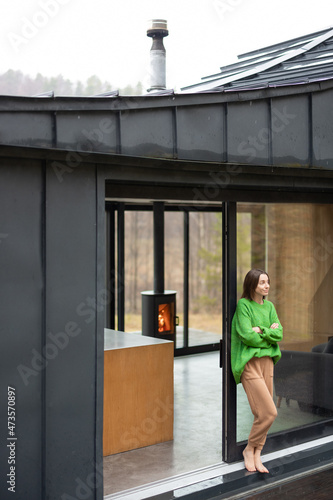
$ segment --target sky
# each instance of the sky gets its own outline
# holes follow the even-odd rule
[[[44,76],[56,76],[60,74],[66,79],[85,82],[92,75],[98,76],[101,80],[110,82],[113,88],[135,85],[140,81],[145,88],[149,88],[149,58],[151,39],[146,36],[149,19],[167,19],[169,36],[165,38],[167,86],[176,90],[187,85],[199,82],[201,78],[218,72],[220,67],[236,61],[237,55],[333,26],[333,0],[137,0],[0,0],[1,11],[0,26],[2,54],[0,60],[0,75],[10,69],[20,70],[34,78],[39,72]]]

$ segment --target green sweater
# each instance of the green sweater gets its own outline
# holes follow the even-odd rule
[[[231,367],[236,383],[240,383],[242,373],[247,362],[254,357],[260,358],[266,356],[272,357],[275,365],[281,357],[280,349],[277,343],[282,340],[283,334],[283,328],[280,323],[273,303],[267,300],[261,305],[254,301],[243,298],[238,302],[232,322],[231,337]],[[256,333],[251,327],[260,327],[262,334]],[[269,327],[274,323],[278,323],[280,326],[274,330]]]

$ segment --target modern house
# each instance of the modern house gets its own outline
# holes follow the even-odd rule
[[[174,361],[192,354],[220,352],[222,388],[218,398],[221,406],[222,432],[214,438],[221,444],[220,463],[202,471],[188,471],[185,482],[166,482],[144,492],[105,493],[106,498],[198,498],[211,498],[239,488],[263,486],[312,468],[329,466],[333,457],[333,399],[332,382],[333,358],[329,348],[333,332],[331,317],[333,287],[333,28],[241,55],[238,62],[177,93],[168,90],[154,91],[142,96],[48,97],[0,96],[0,272],[2,355],[1,365],[1,407],[9,409],[0,413],[3,445],[0,452],[1,498],[37,499],[103,499],[103,407],[105,373],[105,350],[138,349],[144,347],[165,348]],[[275,397],[281,413],[279,428],[272,429],[265,447],[276,473],[264,479],[246,475],[239,464],[244,443],[241,390],[235,386],[230,369],[230,325],[245,270],[252,266],[266,268],[274,285],[270,295],[284,327],[283,358],[276,368]],[[136,251],[146,257],[143,282],[149,289],[133,287],[133,299],[126,294]],[[219,334],[199,325],[194,304],[201,309],[216,307],[220,327]],[[143,335],[127,327],[127,314],[134,300],[142,301]],[[135,251],[127,253],[133,233],[127,225],[134,214],[146,214],[151,233],[145,239],[142,225],[134,226],[137,236]],[[215,273],[221,286],[215,294],[192,295],[198,281],[208,282]],[[157,404],[165,403],[158,387],[151,411],[154,425],[165,423]],[[214,264],[211,270],[193,264],[192,246]],[[125,358],[122,374],[118,388],[131,368]],[[170,385],[173,362],[163,367]],[[131,387],[140,376],[135,376],[121,387]],[[109,417],[115,411],[110,390]],[[154,366],[151,360],[138,370]],[[136,434],[132,441],[144,446]],[[160,439],[170,439],[170,432]]]

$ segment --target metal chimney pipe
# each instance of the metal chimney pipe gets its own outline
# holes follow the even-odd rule
[[[160,19],[149,20],[147,32],[147,36],[152,38],[153,40],[152,46],[150,52],[150,87],[147,91],[158,90],[162,90],[166,89],[166,53],[163,42],[163,38],[169,35],[167,28],[167,21]]]
[[[164,202],[153,202],[154,226],[154,293],[164,293]]]

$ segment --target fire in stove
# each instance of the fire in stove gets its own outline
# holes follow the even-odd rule
[[[148,291],[142,292],[142,334],[163,339],[175,341],[176,327],[178,323],[178,318],[176,315],[176,292],[167,290],[163,293],[156,293],[153,291]]]
[[[161,304],[159,305],[158,318],[158,329],[159,333],[166,332],[174,333],[172,332],[171,331],[171,304]]]

